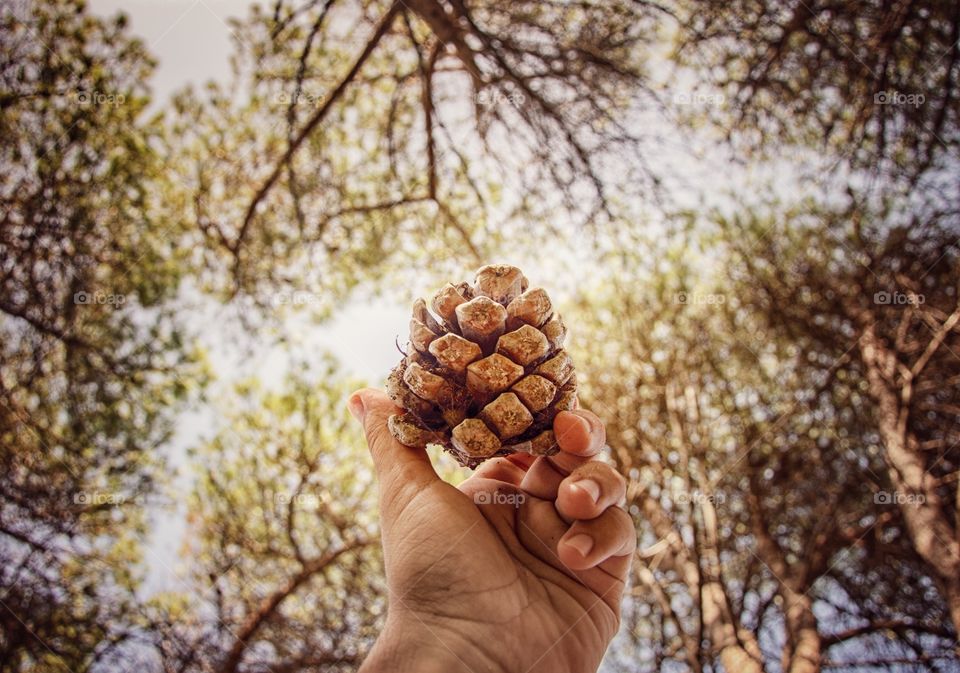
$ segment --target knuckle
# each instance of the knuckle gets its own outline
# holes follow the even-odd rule
[[[505,457],[497,457],[486,461],[477,471],[496,471],[501,469],[514,467],[514,464]]]
[[[618,556],[632,553],[636,548],[638,537],[636,527],[632,519],[626,511],[619,507],[609,507],[601,518],[597,520],[598,537],[602,536],[611,547],[616,547],[614,554]]]
[[[414,463],[406,460],[396,460],[389,463],[384,471],[385,472],[384,481],[388,481],[397,488],[406,488],[410,486],[419,486],[419,474]]]
[[[390,433],[385,418],[382,423],[379,418],[368,420],[365,429],[365,434],[368,445],[372,451],[385,450],[393,443],[393,437]]]
[[[593,429],[593,435],[594,439],[601,448],[605,445],[606,441],[606,433],[604,424],[597,418],[596,422]]]
[[[386,467],[380,475],[380,496],[382,509],[395,515],[401,514],[411,502],[423,493],[423,484],[418,482],[410,463],[396,462]]]
[[[596,460],[585,463],[575,470],[577,478],[590,477],[600,482],[602,487],[606,492],[617,493],[625,491],[626,485],[626,479],[614,468],[609,464]]]
[[[615,516],[617,520],[616,524],[619,530],[631,544],[635,545],[637,538],[637,533],[636,526],[632,518],[626,510],[621,507],[615,507],[611,510],[616,513]]]
[[[626,478],[619,472],[611,468],[611,470],[613,477],[615,483],[616,493],[621,494],[625,493],[627,484]]]
[[[576,467],[572,474],[578,478],[590,477],[592,478],[601,477],[602,473],[603,463],[595,460],[590,460]]]
[[[474,476],[503,481],[509,481],[521,475],[522,471],[516,464],[506,458],[500,457],[488,461],[474,473]]]
[[[627,531],[627,535],[625,548],[627,553],[632,553],[637,548],[638,540],[638,534],[636,528],[632,525],[630,525]]]

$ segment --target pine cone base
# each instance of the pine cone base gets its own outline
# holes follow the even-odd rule
[[[393,401],[405,411],[389,418],[389,431],[402,444],[416,448],[438,443],[463,465],[474,468],[491,457],[519,452],[549,456],[559,451],[551,426],[557,412],[576,408],[576,377],[571,360],[562,346],[567,330],[543,288],[528,289],[528,280],[518,268],[507,265],[487,265],[478,270],[474,283],[448,284],[433,297],[430,310],[422,298],[414,303],[407,354],[389,375],[385,388]]]

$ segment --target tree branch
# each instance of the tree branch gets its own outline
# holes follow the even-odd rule
[[[281,175],[283,168],[291,159],[303,143],[325,118],[334,105],[342,96],[350,84],[355,78],[383,38],[389,31],[402,6],[400,1],[393,3],[378,24],[373,34],[351,68],[326,98],[314,114],[288,145],[287,149],[266,180],[256,193],[248,207],[237,236],[230,248],[239,263],[239,250],[259,205],[269,192]]]

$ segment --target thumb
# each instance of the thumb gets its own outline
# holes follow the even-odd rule
[[[363,425],[367,442],[380,486],[381,506],[385,517],[400,512],[413,497],[432,482],[440,480],[433,468],[425,449],[409,447],[399,443],[389,431],[387,421],[391,415],[402,412],[383,391],[370,388],[364,388],[352,394],[348,400],[348,409]]]

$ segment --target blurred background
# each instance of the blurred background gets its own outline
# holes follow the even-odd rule
[[[381,384],[401,353],[412,301],[489,263],[513,263],[550,292],[567,321],[584,404],[607,422],[611,459],[629,480],[627,503],[641,538],[619,633],[601,670],[683,672],[960,671],[960,303],[960,4],[935,0],[606,0],[277,0],[257,4],[239,0],[0,0],[0,672],[354,671],[378,632],[386,609],[370,461],[343,403],[355,386]],[[434,453],[438,467],[452,482],[467,476],[448,456]]]

